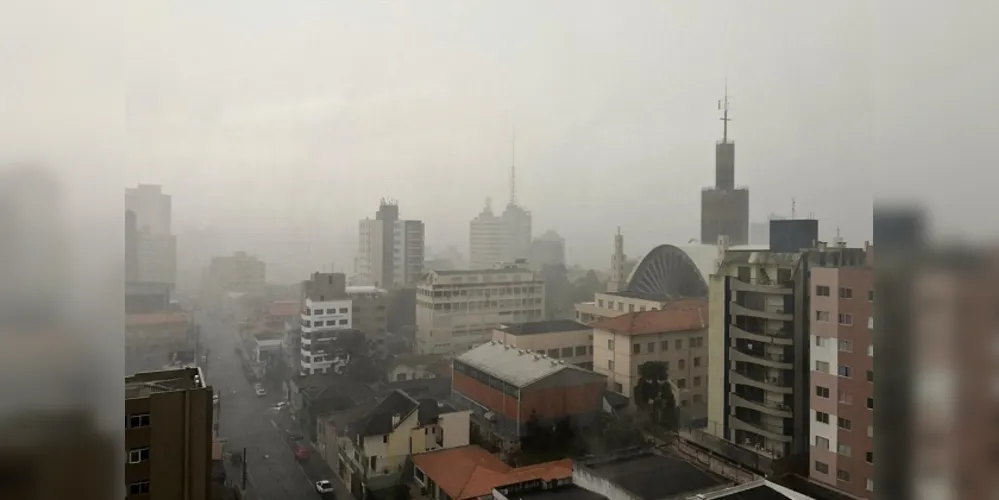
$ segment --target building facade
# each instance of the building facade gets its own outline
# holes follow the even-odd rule
[[[492,340],[453,359],[452,400],[457,408],[471,410],[473,423],[483,435],[505,442],[518,441],[528,430],[527,422],[534,421],[542,425],[568,419],[578,423],[586,423],[602,410],[602,397],[606,384],[606,377],[536,352],[520,349]]]
[[[187,314],[180,312],[159,312],[143,314],[126,314],[125,325],[125,357],[126,373],[159,370],[171,364],[187,362],[194,362],[198,339],[198,331]]]
[[[718,244],[720,237],[725,236],[731,245],[744,245],[749,243],[749,188],[735,188],[735,145],[728,137],[728,102],[726,97],[723,110],[724,133],[722,140],[716,143],[715,166],[715,186],[702,189],[701,196],[701,244]]]
[[[593,331],[590,327],[571,320],[547,320],[515,324],[504,324],[493,330],[492,340],[517,348],[546,354],[549,358],[559,360],[589,370],[593,370]]]
[[[354,329],[362,331],[369,338],[376,339],[385,336],[388,330],[388,317],[389,295],[387,290],[371,286],[348,286],[344,289],[351,302],[351,324]]]
[[[582,323],[589,324],[595,321],[615,317],[629,313],[660,310],[666,306],[669,298],[656,294],[640,292],[619,291],[619,292],[596,293],[593,301],[577,303],[575,306],[576,320]]]
[[[553,230],[549,230],[540,236],[536,237],[532,242],[529,254],[527,258],[532,269],[540,270],[547,266],[565,266],[565,239]]]
[[[515,266],[505,266],[497,269],[461,271],[435,271],[428,273],[417,289],[416,302],[416,354],[439,354],[460,353],[491,339],[493,328],[505,323],[521,323],[543,319],[544,310],[544,282],[531,271]]]
[[[124,470],[127,497],[185,500],[209,500],[211,485],[210,477],[213,434],[213,389],[205,383],[200,368],[178,369],[139,373],[125,378],[125,400],[126,422],[125,439],[126,461]]]
[[[425,229],[423,221],[399,219],[399,208],[396,202],[382,201],[374,219],[366,218],[359,221],[359,241],[358,254],[355,261],[355,274],[351,284],[360,285],[368,285],[388,289],[413,285],[418,282],[423,273],[423,268],[425,257]]]
[[[232,255],[213,257],[206,272],[207,288],[221,292],[249,292],[263,289],[266,284],[266,264],[255,256],[239,250]]]
[[[490,269],[498,263],[514,262],[519,259],[529,259],[532,242],[532,217],[529,211],[513,203],[508,204],[500,216],[494,214],[488,200],[487,205],[480,214],[470,222],[470,269]]]
[[[177,262],[176,249],[176,238],[172,232],[172,197],[164,193],[160,185],[140,185],[134,188],[128,188],[125,192],[126,226],[126,262],[134,266],[130,277],[132,281],[139,282],[176,283]]]
[[[593,365],[595,371],[607,377],[608,389],[632,398],[639,381],[639,369],[645,362],[665,362],[670,381],[674,387],[677,404],[689,418],[702,418],[706,413],[706,398],[708,370],[706,339],[708,328],[708,301],[701,299],[686,299],[669,303],[664,309],[628,313],[593,323]]]

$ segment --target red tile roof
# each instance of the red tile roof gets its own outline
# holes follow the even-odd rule
[[[189,319],[185,313],[179,312],[171,313],[132,314],[126,316],[126,327],[135,326],[146,326],[169,325],[188,323]]]
[[[708,325],[708,301],[703,299],[683,299],[668,303],[664,309],[658,310],[629,313],[596,321],[591,324],[593,328],[624,335],[637,335],[705,329]]]
[[[300,304],[296,301],[275,301],[267,305],[267,315],[280,317],[289,316],[294,316],[300,313]]]
[[[465,500],[489,495],[493,489],[505,486],[539,479],[547,481],[571,478],[573,463],[571,459],[566,459],[518,468],[512,468],[484,449],[475,445],[461,447],[419,454],[412,457],[415,465],[435,483],[453,500]]]

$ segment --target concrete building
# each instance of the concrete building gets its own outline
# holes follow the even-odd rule
[[[589,370],[593,370],[593,347],[592,343],[593,331],[590,327],[571,320],[549,320],[514,324],[504,324],[493,330],[492,340],[519,349],[523,349],[546,354],[549,358],[559,360]]]
[[[543,319],[545,289],[543,281],[532,272],[521,267],[505,266],[497,269],[461,271],[435,271],[428,273],[417,289],[416,300],[416,340],[415,351],[419,354],[439,354],[460,353],[491,339],[493,329],[503,323],[521,323]]]
[[[387,290],[371,286],[346,286],[345,291],[351,302],[351,314],[350,323],[353,328],[362,332],[369,338],[375,339],[385,336],[388,331],[388,318],[389,294]]]
[[[176,283],[177,260],[176,251],[176,238],[172,232],[172,204],[171,197],[163,192],[162,187],[157,185],[141,185],[125,190],[126,228],[126,265],[131,260],[135,267],[130,280],[140,282]]]
[[[413,479],[428,500],[477,500],[497,497],[495,493],[505,492],[513,497],[514,493],[539,486],[551,489],[571,482],[573,471],[573,460],[566,459],[515,468],[510,466],[480,446],[472,445],[450,449],[427,452],[413,456]],[[590,497],[578,500],[595,500]]]
[[[356,498],[367,498],[374,492],[388,490],[396,486],[402,476],[405,464],[411,456],[428,451],[468,446],[470,437],[469,411],[457,411],[448,405],[434,400],[417,400],[398,390],[390,393],[371,410],[357,419],[347,424],[337,438],[338,458],[338,474]]]
[[[266,285],[266,264],[255,256],[242,251],[237,251],[233,255],[213,257],[206,272],[206,288],[222,293],[231,292],[248,292],[262,290]]]
[[[532,241],[529,253],[527,257],[529,263],[532,269],[540,270],[546,266],[565,266],[565,239],[552,229],[537,237]]]
[[[405,355],[397,356],[390,360],[385,367],[386,373],[386,380],[393,382],[400,382],[410,380],[415,380],[432,378],[436,378],[439,372],[443,371],[441,367],[447,367],[446,372],[449,377],[450,373],[450,360],[440,355],[429,354],[427,355]]]
[[[359,243],[358,252],[355,262],[355,274],[351,284],[360,285],[371,285],[386,289],[409,286],[417,283],[422,275],[425,256],[425,229],[423,221],[399,219],[399,208],[397,203],[383,199],[374,219],[366,218],[359,221]]]
[[[175,311],[175,306],[171,299],[173,285],[168,283],[154,283],[126,282],[125,287],[125,314],[148,314],[170,312]]]
[[[300,375],[334,372],[338,373],[349,360],[341,348],[335,346],[341,344],[340,333],[353,337],[358,333],[353,328],[353,302],[346,291],[346,276],[341,273],[322,273],[314,272],[310,278],[302,283],[302,305],[298,328],[299,332],[299,346],[297,370]]]
[[[809,431],[811,411],[809,314],[810,308],[810,270],[816,266],[836,267],[861,265],[865,260],[864,249],[832,248],[817,240],[818,222],[814,220],[771,221],[769,250],[727,250],[719,263],[717,273],[711,277],[709,355],[712,362],[709,377],[708,433],[730,442],[755,455],[749,466],[762,472],[772,472],[776,460],[799,460],[810,452]]]
[[[726,92],[725,100],[719,104],[723,111],[724,132],[722,140],[716,143],[715,186],[702,189],[701,198],[701,244],[717,244],[720,236],[725,236],[731,245],[743,245],[749,243],[749,188],[735,188],[735,144],[728,139],[728,100]]]
[[[154,235],[172,234],[172,201],[171,196],[164,193],[161,186],[141,184],[136,187],[125,189],[125,210],[133,212],[136,218],[136,224],[139,231]]]
[[[705,338],[708,330],[708,305],[705,299],[687,299],[671,302],[661,310],[628,313],[593,323],[594,370],[607,377],[608,389],[632,398],[639,379],[639,367],[646,362],[665,362],[670,380],[674,384],[677,403],[691,419],[705,416],[708,369],[708,358]]]
[[[811,406],[810,427],[811,461],[808,475],[812,479],[860,498],[871,498],[873,489],[874,363],[873,341],[874,303],[873,255],[870,251],[867,261],[848,267],[815,266],[810,269],[810,330]]]
[[[452,400],[457,408],[472,410],[472,421],[483,436],[500,443],[516,443],[527,431],[527,422],[534,419],[542,425],[554,423],[564,418],[584,425],[602,411],[603,392],[606,386],[606,377],[559,360],[549,358],[545,355],[491,341],[454,358],[452,379],[453,389]]]
[[[152,498],[170,500],[208,500],[210,496],[210,480],[213,433],[213,389],[206,384],[199,368],[178,369],[139,373],[125,378],[125,415],[126,421],[125,440],[126,460],[124,472],[128,498]]]
[[[131,373],[158,370],[175,363],[194,362],[198,339],[196,328],[187,314],[180,312],[159,312],[144,314],[126,314],[125,325],[125,357],[126,373]]]
[[[125,213],[125,283],[134,283],[139,281],[139,234],[137,217],[134,211],[126,210]]]
[[[470,269],[490,269],[498,263],[513,262],[519,259],[528,259],[531,250],[532,238],[532,218],[530,212],[512,202],[508,204],[501,215],[497,217],[493,212],[489,200],[481,213],[470,222]]]
[[[672,455],[663,455],[644,450],[631,453],[606,456],[584,462],[577,461],[573,469],[572,484],[585,490],[603,495],[609,500],[645,500],[700,499],[699,494],[705,494],[729,486],[730,482],[710,471]],[[773,497],[759,497],[753,496],[745,498],[769,500]]]
[[[652,293],[623,291],[617,292],[596,293],[593,301],[578,303],[575,306],[576,317],[578,322],[588,324],[604,319],[611,318],[630,313],[637,312],[660,310],[670,301],[666,296]]]

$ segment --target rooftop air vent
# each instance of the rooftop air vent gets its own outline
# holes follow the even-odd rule
[[[518,356],[524,355],[525,351],[524,349],[519,349],[518,352]]]
[[[541,358],[542,357],[538,354],[535,354],[534,357],[535,360],[540,360]]]
[[[558,365],[558,361],[554,360],[551,360],[551,366],[556,366]]]

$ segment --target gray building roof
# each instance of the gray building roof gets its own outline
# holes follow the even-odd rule
[[[513,335],[528,335],[546,333],[553,333],[570,331],[591,330],[592,328],[588,326],[572,320],[547,320],[514,324],[503,324],[498,329]]]
[[[456,361],[460,362],[486,373],[517,387],[525,387],[539,380],[564,370],[570,370],[598,376],[594,373],[561,361],[549,358],[543,354],[517,348],[495,341],[490,341],[474,348],[457,357]]]
[[[616,458],[585,466],[593,473],[606,479],[621,488],[644,500],[660,500],[670,498],[685,498],[693,494],[722,487],[728,483],[724,479],[678,458],[650,453],[645,453],[635,456]]]

